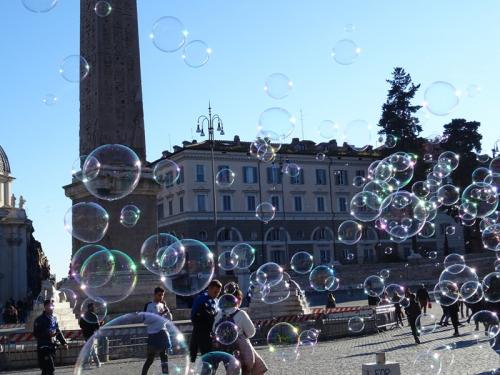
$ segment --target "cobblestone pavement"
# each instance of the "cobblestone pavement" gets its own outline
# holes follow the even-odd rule
[[[373,335],[343,338],[326,342],[321,342],[312,350],[308,349],[303,351],[297,360],[282,362],[264,347],[257,348],[259,352],[265,360],[270,370],[267,374],[272,375],[283,375],[294,374],[298,375],[323,374],[360,375],[362,363],[374,362],[376,352],[384,351],[388,361],[400,362],[401,368],[401,374],[416,374],[413,362],[418,353],[440,346],[456,343],[456,348],[452,351],[454,355],[454,363],[450,366],[446,366],[441,373],[448,375],[490,374],[493,369],[500,367],[500,357],[488,345],[481,347],[472,340],[466,324],[460,328],[461,336],[457,338],[452,337],[453,330],[449,327],[439,328],[433,333],[422,336],[422,345],[415,345],[406,322],[404,327]],[[143,361],[129,360],[108,362],[98,369],[83,371],[81,375],[120,374],[140,374]],[[56,374],[68,375],[73,373],[73,367],[65,367],[56,369]],[[161,374],[158,359],[148,374],[155,375]],[[10,372],[15,374],[32,375],[39,374],[39,371],[28,370],[24,371]],[[432,312],[439,317],[440,309],[433,306]],[[216,374],[224,374],[220,369]],[[430,371],[425,375],[433,375]]]

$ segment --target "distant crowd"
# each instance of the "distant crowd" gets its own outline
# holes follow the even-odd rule
[[[25,323],[28,316],[29,312],[32,308],[31,302],[27,299],[23,301],[19,299],[16,303],[12,298],[7,301],[2,309],[1,318],[0,324],[12,324]]]

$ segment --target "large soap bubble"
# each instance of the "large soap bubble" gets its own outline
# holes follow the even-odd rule
[[[484,248],[485,248],[492,251],[500,251],[500,224],[489,225],[486,229],[485,228],[482,234],[482,240]]]
[[[187,32],[184,26],[180,20],[174,17],[168,16],[159,18],[154,24],[152,32],[150,34],[153,44],[161,51],[169,53],[177,51],[185,44]]]
[[[185,45],[183,50],[182,57],[184,63],[190,67],[195,68],[199,68],[205,65],[209,60],[212,54],[212,50],[205,41],[199,40],[192,40]]]
[[[153,178],[157,183],[166,187],[170,187],[179,180],[180,176],[181,168],[172,160],[168,159],[164,159],[155,164],[153,171]]]
[[[267,342],[270,352],[281,361],[286,361],[292,359],[296,359],[299,340],[299,330],[289,323],[283,322],[274,325],[269,331],[267,337]]]
[[[476,212],[476,217],[483,218],[490,215],[495,212],[495,211],[498,206],[498,192],[494,189],[492,185],[487,184],[478,182],[470,185],[463,191],[462,196],[462,204],[469,203],[475,206]]]
[[[72,55],[65,57],[60,66],[59,71],[62,78],[69,82],[74,83],[78,83],[85,79],[89,75],[90,69],[90,65],[84,57],[79,55]]]
[[[282,99],[288,96],[293,86],[293,82],[284,74],[280,73],[273,73],[267,78],[265,83],[264,90],[271,98],[276,99]]]
[[[114,274],[115,266],[114,254],[106,249],[93,254],[84,262],[80,271],[80,278],[82,287],[98,288],[106,284]]]
[[[83,181],[88,191],[97,198],[109,201],[118,200],[132,193],[137,186],[141,175],[141,161],[135,152],[131,149],[123,145],[117,144],[107,144],[97,148],[89,154],[82,168]]]
[[[310,285],[314,290],[322,292],[325,291],[330,290],[335,282],[335,271],[332,267],[325,265],[319,265],[312,270],[309,276],[309,281]]]
[[[88,243],[95,243],[100,241],[104,238],[109,226],[109,216],[105,209],[97,203],[91,202],[83,202],[73,205],[66,213],[64,219],[64,224],[65,230],[75,238],[80,241]]]
[[[178,295],[185,296],[191,296],[199,293],[205,289],[212,279],[214,273],[215,265],[213,253],[210,250],[204,243],[193,239],[184,239],[176,242],[169,246],[170,251],[181,252],[185,253],[185,262],[179,272],[171,276],[167,276],[163,282],[166,287],[172,292]]]
[[[140,253],[141,255],[141,263],[151,272],[155,274],[164,276],[167,275],[175,274],[174,270],[178,271],[183,267],[185,260],[185,250],[180,246],[176,247],[175,252],[173,248],[168,251],[167,250],[171,245],[179,241],[176,237],[168,233],[158,233],[147,238],[141,247]]]
[[[367,222],[375,220],[379,216],[381,212],[382,203],[382,199],[374,193],[367,191],[363,191],[354,195],[350,203],[350,212],[353,217],[363,222]]]
[[[361,53],[361,49],[357,46],[355,42],[349,39],[342,39],[337,42],[333,48],[331,55],[336,62],[341,65],[349,65],[355,62]]]
[[[306,274],[310,272],[314,266],[313,257],[311,254],[305,251],[299,251],[293,255],[290,262],[290,266],[292,270],[299,274]]]
[[[137,206],[133,205],[126,205],[121,209],[120,216],[120,222],[123,226],[127,228],[131,228],[135,226],[139,220],[140,218],[141,211],[140,210]]]
[[[59,0],[22,0],[22,3],[25,8],[30,11],[34,13],[45,13],[50,11],[51,10],[58,4]]]
[[[354,221],[350,220],[346,220],[339,225],[338,232],[338,237],[339,241],[343,243],[348,245],[352,245],[360,241],[362,234],[362,225]]]
[[[459,103],[459,97],[457,89],[451,83],[440,81],[436,81],[429,86],[424,93],[425,103],[424,107],[430,112],[435,115],[442,116],[449,115]]]
[[[241,269],[246,269],[250,267],[254,263],[256,250],[250,245],[246,243],[239,243],[232,248],[230,253],[231,257],[236,261],[236,268]]]
[[[291,135],[294,131],[296,119],[285,109],[278,107],[267,108],[260,116],[259,119],[258,131],[267,130],[273,131],[278,134],[281,139],[285,139]]]
[[[384,280],[381,276],[373,275],[366,278],[363,284],[364,292],[368,295],[372,297],[377,297],[381,295],[384,291],[385,289],[385,285]]]
[[[260,285],[266,285],[272,286],[278,284],[283,278],[284,271],[282,267],[278,264],[273,262],[269,262],[262,265],[257,269],[256,274],[257,280]]]
[[[70,268],[70,274],[72,278],[79,283],[81,282],[81,275],[80,273],[83,265],[87,260],[89,258],[94,254],[101,251],[108,250],[103,246],[95,244],[89,244],[83,246],[77,250],[71,259]]]
[[[492,272],[484,277],[482,282],[482,286],[484,294],[484,299],[488,302],[495,303],[500,302],[500,272]]]

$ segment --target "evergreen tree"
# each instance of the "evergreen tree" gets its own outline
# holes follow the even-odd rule
[[[382,108],[382,115],[378,125],[382,128],[377,133],[387,135],[391,135],[397,138],[397,144],[395,149],[387,150],[391,152],[398,150],[409,152],[418,152],[420,143],[418,136],[422,129],[418,119],[414,114],[422,107],[418,105],[412,105],[412,101],[420,86],[413,83],[410,74],[400,67],[395,67],[392,75],[392,79],[387,80],[391,87],[389,88],[387,99]]]

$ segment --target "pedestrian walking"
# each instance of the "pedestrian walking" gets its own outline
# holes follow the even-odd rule
[[[395,315],[397,327],[399,327],[399,325],[404,326],[403,321],[403,314],[400,302],[402,297],[397,294],[395,294],[392,300],[393,304],[395,308]]]
[[[427,312],[427,308],[429,303],[430,303],[430,297],[428,291],[423,283],[422,283],[416,293],[416,297],[420,305],[421,309],[425,313]]]
[[[448,306],[441,305],[442,311],[442,315],[440,319],[439,325],[444,326],[448,326],[448,322],[450,317],[449,314],[449,310]]]
[[[336,306],[336,300],[334,294],[331,292],[329,292],[327,297],[327,301],[326,308],[335,308]]]
[[[459,330],[458,332],[459,322],[459,304],[457,300],[456,302],[449,306],[448,307],[448,313],[450,317],[454,329],[454,333],[453,336],[459,336]]]
[[[421,314],[421,308],[419,304],[416,300],[415,294],[411,293],[409,295],[409,301],[410,301],[409,305],[405,310],[411,330],[413,336],[416,344],[420,344],[419,335],[416,326],[416,321],[417,317]]]
[[[95,312],[95,305],[93,302],[89,302],[86,307],[86,311],[83,316],[80,317],[79,321],[79,325],[82,331],[82,334],[86,342],[92,339],[88,362],[86,365],[87,369],[91,364],[92,360],[97,367],[102,367],[98,356],[97,343],[97,339],[93,337],[94,333],[99,329],[103,322],[99,320],[98,316]]]
[[[58,342],[67,350],[67,343],[58,325],[57,318],[53,315],[54,305],[54,301],[48,299],[43,302],[44,308],[43,313],[34,320],[34,329],[33,333],[37,341],[37,351],[39,367],[42,371],[42,375],[53,375],[55,371],[55,366],[54,361],[56,352],[57,342]]]
[[[193,304],[191,314],[191,319],[193,326],[189,349],[190,349],[190,359],[191,363],[195,362],[199,350],[202,355],[212,351],[211,333],[216,313],[217,298],[221,292],[222,286],[221,282],[215,279],[209,283],[207,290],[197,296]]]
[[[168,364],[168,350],[171,346],[164,320],[154,317],[157,315],[161,316],[169,320],[172,320],[172,315],[164,300],[165,289],[157,286],[154,290],[153,300],[145,305],[144,310],[146,314],[144,314],[144,323],[145,323],[148,336],[147,343],[147,358],[142,369],[142,375],[146,375],[154,361],[155,357],[159,355],[161,362],[161,370],[163,375],[168,375],[169,371]]]

